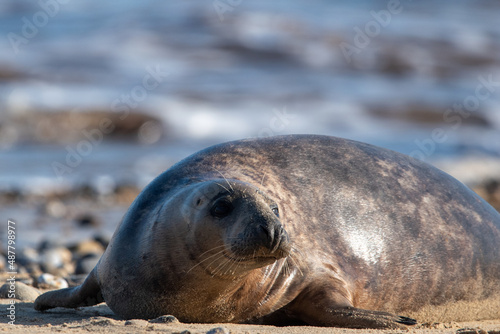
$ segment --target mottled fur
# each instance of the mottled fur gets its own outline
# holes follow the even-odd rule
[[[460,182],[434,167],[399,153],[362,143],[332,137],[296,135],[226,143],[203,150],[178,163],[154,180],[134,202],[116,232],[109,247],[81,290],[64,290],[40,297],[34,306],[38,309],[67,306],[88,305],[104,299],[115,312],[127,318],[149,318],[164,314],[174,314],[184,321],[201,322],[256,322],[276,324],[307,323],[312,325],[385,328],[411,324],[412,320],[379,311],[424,316],[433,308],[458,302],[470,305],[497,305],[500,298],[500,214]],[[289,238],[284,244],[281,255],[269,263],[256,261],[252,269],[236,262],[218,263],[220,254],[233,240],[252,239],[254,230],[243,230],[258,219],[283,226]],[[197,205],[210,202],[218,191],[223,191],[242,201],[229,225],[214,224]],[[279,207],[279,221],[272,217],[272,202]],[[500,310],[495,311],[487,317],[500,317]],[[257,241],[241,247],[249,251]],[[482,315],[467,309],[475,319]],[[219,237],[222,232],[232,236]]]

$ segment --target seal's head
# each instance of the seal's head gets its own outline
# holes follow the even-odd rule
[[[213,276],[229,276],[233,278],[240,275],[244,275],[250,270],[266,266],[288,255],[290,248],[289,237],[280,220],[279,208],[276,202],[256,187],[244,182],[233,180],[216,179],[202,182],[188,186],[181,197],[182,201],[168,207],[178,207],[182,217],[181,221],[176,220],[169,230],[177,234],[176,239],[183,239],[189,255],[186,260],[191,266],[188,270],[195,268],[204,270]]]

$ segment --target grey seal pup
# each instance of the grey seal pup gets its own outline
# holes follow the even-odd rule
[[[225,143],[205,149],[176,164],[152,181],[135,200],[120,224],[102,258],[81,286],[44,293],[35,301],[35,309],[42,310],[57,307],[75,307],[91,305],[104,301],[115,313],[124,318],[153,318],[170,313],[185,322],[224,322],[272,324],[276,325],[301,324],[358,328],[400,328],[417,323],[409,315],[431,313],[435,307],[466,303],[473,306],[498,305],[500,293],[500,214],[467,187],[449,175],[425,163],[399,153],[367,144],[333,137],[309,135],[291,135]],[[493,316],[500,316],[498,308]]]

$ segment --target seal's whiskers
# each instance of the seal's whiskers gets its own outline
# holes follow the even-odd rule
[[[205,262],[211,259],[216,256],[221,255],[223,256],[223,252],[225,251],[225,246],[223,245],[215,247],[214,248],[208,251],[203,253],[200,257],[200,258],[205,254],[208,252],[213,251],[216,249],[218,249],[223,248],[223,249],[214,254],[213,254],[202,260],[189,269],[186,273],[186,274],[188,273],[195,268]],[[213,261],[206,267],[210,266],[210,264],[217,260],[217,259]]]
[[[263,176],[261,181],[260,186],[261,188],[263,186],[264,180],[267,174],[266,171]]]

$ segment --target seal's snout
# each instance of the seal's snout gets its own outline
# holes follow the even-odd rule
[[[260,263],[265,263],[286,257],[290,252],[291,249],[289,237],[285,229],[278,220],[261,219],[258,223],[254,221],[246,226],[245,231],[240,234],[240,237],[234,238],[231,242],[231,252],[235,257],[240,258],[251,259]]]
[[[289,239],[288,235],[283,226],[279,223],[274,222],[270,224],[263,224],[259,225],[257,233],[262,246],[264,246],[270,254],[275,255],[277,254],[279,250],[286,253],[288,248],[287,247]]]
[[[270,226],[266,224],[261,224],[257,229],[257,233],[260,240],[265,247],[272,251],[276,247],[278,235],[279,234],[278,229],[278,228],[274,226],[275,225]]]

